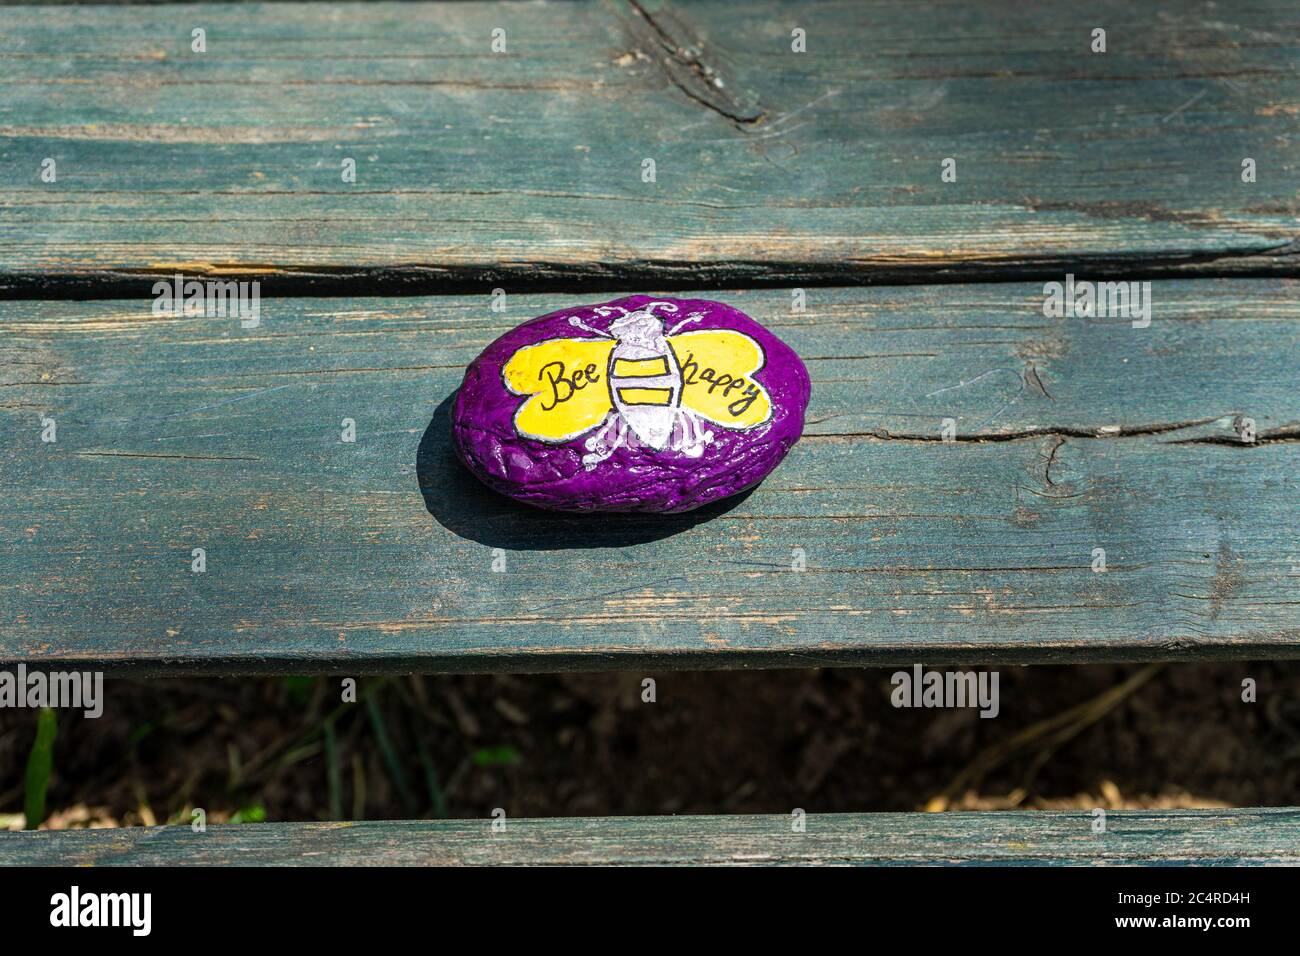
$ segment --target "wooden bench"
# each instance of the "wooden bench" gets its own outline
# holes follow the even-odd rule
[[[1207,23],[1142,4],[1089,13],[1064,0],[1024,7],[794,4],[581,3],[312,5],[205,5],[163,21],[149,5],[6,7],[0,29],[0,167],[0,434],[0,662],[148,675],[520,671],[1298,658],[1296,506],[1300,468],[1300,283],[1297,279],[1296,37],[1275,28],[1286,4],[1224,7]],[[534,314],[627,291],[681,289],[738,304],[804,355],[815,385],[806,438],[757,491],[691,515],[592,520],[523,510],[479,487],[451,458],[447,406],[467,362],[501,332]],[[416,859],[490,859],[457,843],[475,823],[216,829],[209,853],[285,862],[319,843],[331,861],[385,846]],[[1109,859],[1046,817],[1003,815],[996,822],[885,816],[833,818],[813,855],[916,827],[920,856],[993,857],[977,833],[1037,833],[1048,857]],[[731,859],[767,821],[530,821],[524,832],[591,835],[590,845],[544,843],[540,852],[622,858],[622,840],[680,847],[681,859]],[[176,276],[261,282],[261,322],[152,313],[153,283]],[[185,861],[184,836],[133,832],[0,838],[0,861],[161,853]],[[1150,281],[1151,322],[1044,315],[1044,282],[1089,279]],[[1272,859],[1287,811],[1167,816],[1207,860],[1221,832],[1225,854]],[[1170,854],[1136,833],[1120,858]],[[776,836],[754,839],[758,854],[798,853]],[[1089,50],[1097,26],[1107,29],[1107,53]],[[791,52],[793,29],[806,30],[807,53]]]
[[[5,862],[30,866],[287,865],[303,866],[428,865],[986,865],[1300,865],[1300,811],[1292,809],[1112,812],[1105,833],[1095,833],[1090,814],[1050,811],[842,814],[808,815],[805,832],[793,832],[789,816],[761,815],[519,819],[494,832],[490,821],[461,820],[222,825],[197,834],[185,826],[34,832],[0,838]]]
[[[695,515],[596,520],[526,511],[481,488],[452,457],[446,409],[467,361],[515,321],[560,306],[564,296],[512,296],[510,314],[493,317],[479,297],[266,300],[263,328],[246,334],[223,319],[156,319],[137,301],[7,303],[4,339],[23,360],[8,365],[11,433],[3,504],[10,616],[0,628],[0,658],[146,673],[458,671],[896,663],[1292,657],[1300,650],[1294,513],[1300,460],[1294,366],[1300,351],[1300,285],[1289,279],[1159,282],[1157,319],[1144,331],[1119,323],[1049,323],[1033,306],[1042,286],[1008,284],[811,290],[809,312],[790,317],[786,290],[719,291],[717,295],[763,317],[807,358],[815,386],[807,434],[781,469],[752,494]],[[942,418],[973,424],[997,416],[972,437],[940,442]],[[1232,429],[1235,416],[1253,416],[1259,438],[1245,446]],[[57,421],[57,443],[40,442],[41,416]],[[205,550],[206,573],[192,573],[193,549]],[[356,442],[340,441],[345,418],[356,421]],[[1106,571],[1093,572],[1094,548],[1106,549]]]

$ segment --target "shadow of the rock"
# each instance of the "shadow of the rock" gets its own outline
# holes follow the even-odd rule
[[[551,550],[619,547],[662,539],[687,530],[731,510],[747,498],[753,489],[685,514],[579,514],[551,512],[518,503],[487,488],[467,471],[456,455],[452,443],[450,418],[454,392],[439,405],[417,449],[416,475],[426,508],[437,522],[456,535],[487,546],[513,550]]]

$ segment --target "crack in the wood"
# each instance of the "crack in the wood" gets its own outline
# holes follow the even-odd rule
[[[1174,440],[1166,444],[1210,444],[1244,448],[1248,448],[1265,444],[1290,443],[1300,442],[1300,425],[1290,425],[1257,434],[1253,442],[1247,442],[1236,436],[1213,435]]]
[[[1053,397],[1047,389],[1035,365],[1031,363],[1027,368],[1024,375],[1025,381],[1033,384],[1039,391],[1042,395],[1050,400],[1054,400]]]
[[[245,456],[211,456],[180,454],[164,454],[117,452],[78,452],[78,457],[107,457],[153,459],[200,461],[262,461],[260,458]]]
[[[1095,202],[1067,201],[1050,202],[1026,196],[1022,201],[1024,207],[1038,213],[1073,212],[1095,218],[1116,221],[1147,221],[1219,229],[1223,224],[1221,210],[1179,209],[1148,201],[1125,201],[1111,200]],[[1276,235],[1284,240],[1275,245],[1245,255],[1276,255],[1287,256],[1300,254],[1300,238],[1289,232],[1261,231],[1260,235]],[[1289,210],[1279,215],[1292,215]]]
[[[638,0],[628,0],[628,7],[649,27],[650,37],[660,49],[662,55],[657,58],[670,82],[691,100],[742,127],[760,123],[766,114],[761,109],[742,113],[743,107],[724,92],[722,82],[716,70],[701,60],[695,51],[680,44]],[[683,81],[674,67],[684,68],[695,84]]]
[[[1045,463],[1044,474],[1045,483],[1048,488],[1055,484],[1051,476],[1051,468],[1056,458],[1059,449],[1066,443],[1066,438],[1056,435],[1056,439],[1049,452]]]
[[[883,441],[981,443],[1004,442],[1049,437],[1061,439],[1052,451],[1053,456],[1066,437],[1097,439],[1112,439],[1156,435],[1210,424],[1229,416],[1219,416],[1176,422],[1126,426],[1104,426],[1085,428],[1074,426],[1049,426],[986,434],[959,434],[947,439],[938,434],[893,433],[883,428],[870,431],[805,434],[802,439],[866,438]],[[1213,442],[1236,445],[1246,445],[1238,439],[1214,438],[1200,438],[1166,443],[1177,444],[1197,442]],[[1263,433],[1257,437],[1257,442],[1300,439],[1300,429],[1293,439],[1277,438],[1277,432]],[[1290,429],[1278,430],[1290,434]]]

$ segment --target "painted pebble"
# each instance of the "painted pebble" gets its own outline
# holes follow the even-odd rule
[[[756,485],[776,467],[800,437],[811,387],[805,366],[792,349],[746,314],[721,302],[635,295],[600,305],[564,309],[527,322],[497,339],[469,366],[453,407],[453,439],[460,458],[475,476],[500,493],[540,508],[580,512],[683,512],[735,494]]]

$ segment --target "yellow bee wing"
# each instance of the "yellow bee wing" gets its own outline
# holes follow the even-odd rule
[[[713,422],[726,427],[740,429],[755,427],[768,421],[772,414],[771,398],[766,391],[752,376],[765,365],[766,357],[760,345],[748,335],[732,330],[698,330],[668,337],[681,368],[683,380],[681,404]]]
[[[593,338],[561,338],[548,340],[522,348],[513,354],[503,367],[502,376],[506,387],[513,393],[530,397],[517,410],[514,419],[515,428],[521,436],[556,443],[570,441],[601,423],[612,408],[606,377],[609,356],[614,344],[612,340]]]

